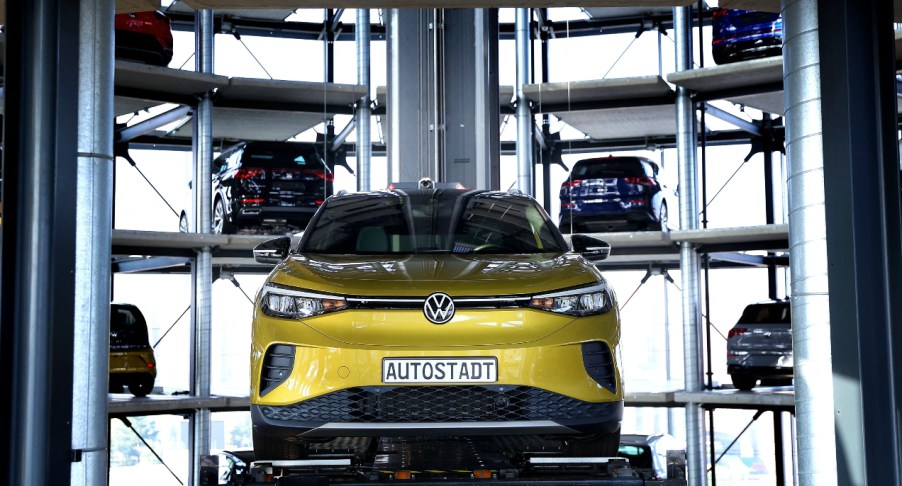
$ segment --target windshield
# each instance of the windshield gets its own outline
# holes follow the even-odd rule
[[[543,210],[529,197],[503,193],[444,189],[404,192],[400,191],[390,192],[355,194],[333,197],[325,204],[314,223],[305,233],[301,253],[357,254],[464,253],[484,253],[507,254],[556,252],[567,251],[562,238]]]

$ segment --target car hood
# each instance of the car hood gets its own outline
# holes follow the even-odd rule
[[[273,283],[316,291],[356,297],[373,296],[388,297],[411,296],[425,297],[434,292],[443,292],[453,297],[530,295],[602,281],[600,272],[578,254],[561,254],[487,255],[438,254],[345,256],[341,255],[293,255],[277,266],[270,279]]]
[[[444,292],[453,298],[466,297],[527,296],[603,281],[600,272],[580,256],[572,254],[486,255],[427,254],[396,256],[293,256],[278,266],[271,278],[272,283],[354,298],[404,298],[423,299],[435,292]],[[330,313],[303,320],[305,325],[337,341],[357,345],[427,347],[507,345],[536,341],[559,331],[577,319],[572,316],[523,308],[475,309],[459,309],[452,321],[444,325],[434,325],[428,321],[421,306],[405,309],[382,307],[377,303],[374,308]],[[592,326],[602,334],[604,326]]]

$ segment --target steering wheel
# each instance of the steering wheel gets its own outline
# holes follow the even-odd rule
[[[486,243],[473,248],[472,252],[479,252],[484,250],[493,249],[502,250],[503,248],[502,246],[494,243]]]

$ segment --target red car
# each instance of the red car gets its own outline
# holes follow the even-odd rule
[[[173,57],[173,39],[170,19],[162,13],[157,11],[146,11],[133,13],[117,14],[115,18],[115,57],[119,59],[141,62],[154,65],[167,66]]]

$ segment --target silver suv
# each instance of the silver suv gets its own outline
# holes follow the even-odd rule
[[[793,359],[790,303],[785,300],[748,305],[744,310],[738,322],[728,333],[727,346],[727,370],[735,387],[741,390],[751,390],[757,383],[759,379],[779,384],[790,384],[793,377]]]

